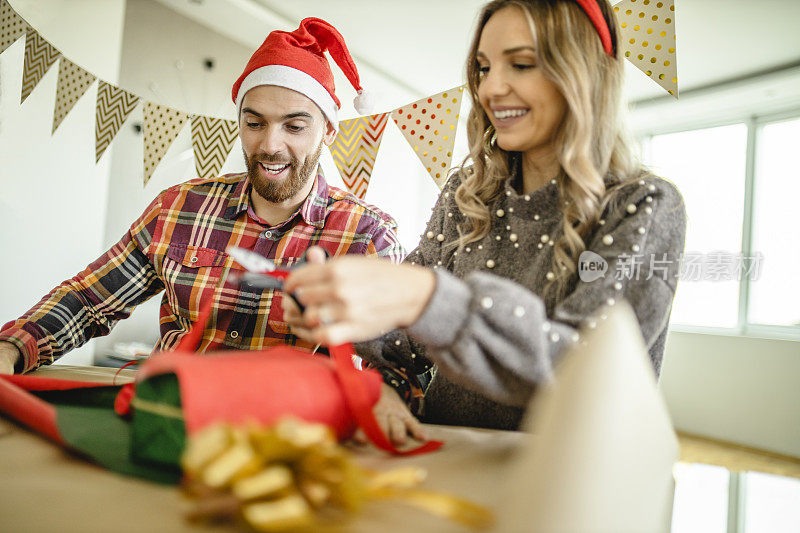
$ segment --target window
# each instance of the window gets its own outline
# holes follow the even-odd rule
[[[748,318],[750,323],[790,326],[800,326],[800,237],[800,226],[797,221],[800,196],[800,167],[798,163],[798,150],[800,146],[800,119],[763,124],[759,130],[756,154],[755,182],[753,220],[753,250],[763,255],[764,260],[758,278],[750,282]]]
[[[723,467],[704,464],[689,464],[678,462],[673,470],[676,483],[672,516],[671,533],[776,533],[800,531],[800,508],[797,504],[800,493],[800,480],[788,477],[757,472],[732,472]]]
[[[699,266],[714,254],[738,254],[741,249],[746,166],[747,126],[740,124],[654,136],[646,146],[645,162],[655,173],[673,182],[683,194],[688,218],[683,275],[679,281],[671,318],[673,323],[717,327],[736,327],[738,319],[739,282],[735,279],[703,279],[708,274],[692,266],[693,256]]]
[[[770,532],[775,533],[800,531],[800,508],[797,504],[800,499],[800,480],[788,477],[779,476],[756,472],[747,472],[746,477],[746,498],[744,498],[744,529],[745,533]]]
[[[673,507],[671,533],[728,533],[727,523],[729,491],[729,472],[724,467],[701,464],[690,464],[678,462],[673,470],[676,483]]]
[[[688,216],[686,244],[682,270],[670,322],[679,328],[724,329],[741,334],[776,334],[793,338],[800,337],[800,228],[796,220],[800,195],[800,167],[797,163],[798,141],[800,137],[800,118],[795,112],[794,116],[753,118],[736,123],[655,135],[643,139],[644,162],[657,174],[675,183],[683,195]]]

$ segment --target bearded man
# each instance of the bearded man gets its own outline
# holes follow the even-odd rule
[[[358,73],[341,35],[327,22],[309,17],[293,32],[273,31],[253,55],[231,93],[238,110],[239,128],[248,172],[207,179],[195,179],[162,191],[115,246],[77,275],[58,286],[20,318],[5,325],[0,332],[0,373],[26,372],[49,363],[92,338],[108,334],[117,320],[126,318],[137,305],[164,290],[160,312],[160,338],[155,351],[173,349],[197,319],[201,304],[213,298],[214,310],[204,332],[200,352],[218,349],[258,349],[275,344],[305,344],[289,333],[283,314],[280,292],[226,283],[229,273],[242,269],[225,252],[230,245],[252,250],[285,268],[297,262],[309,246],[318,245],[331,255],[350,254],[375,255],[399,262],[404,252],[397,239],[395,220],[376,208],[326,183],[318,164],[323,144],[330,145],[337,134],[339,102],[335,94],[332,72],[323,52],[328,51],[361,95]]]

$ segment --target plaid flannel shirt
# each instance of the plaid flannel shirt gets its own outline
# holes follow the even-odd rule
[[[27,371],[50,362],[92,338],[108,334],[117,320],[128,317],[136,306],[164,290],[160,312],[160,339],[154,350],[168,350],[176,345],[198,317],[201,302],[214,297],[214,310],[203,335],[200,352],[225,347],[229,349],[256,349],[284,343],[312,347],[290,334],[281,309],[282,292],[235,286],[223,283],[230,271],[243,269],[224,252],[229,245],[256,251],[284,268],[295,264],[310,245],[322,246],[330,255],[352,254],[375,255],[400,263],[405,253],[396,236],[396,224],[390,216],[343,191],[328,185],[320,172],[307,199],[293,216],[282,224],[270,227],[256,217],[249,203],[250,186],[245,174],[231,174],[212,179],[195,179],[163,191],[136,220],[121,240],[82,272],[58,286],[18,320],[7,323],[0,332],[0,339],[14,343],[23,355],[17,371]]]

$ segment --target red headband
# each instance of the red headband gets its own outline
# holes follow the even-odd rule
[[[613,57],[612,45],[610,32],[608,26],[600,8],[596,1],[597,0],[576,0],[588,16],[595,28],[601,40],[604,50],[609,56]]]

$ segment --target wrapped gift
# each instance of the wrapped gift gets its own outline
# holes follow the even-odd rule
[[[358,425],[347,404],[346,397],[332,360],[287,347],[276,347],[260,352],[229,352],[200,357],[190,353],[174,353],[157,355],[143,365],[137,377],[136,392],[132,402],[132,454],[138,459],[175,465],[184,449],[187,433],[193,433],[216,422],[239,424],[255,422],[268,426],[287,415],[328,426],[340,440],[349,439]],[[367,403],[357,408],[370,410],[379,398],[382,380],[376,371],[360,371],[353,369],[366,393]]]

